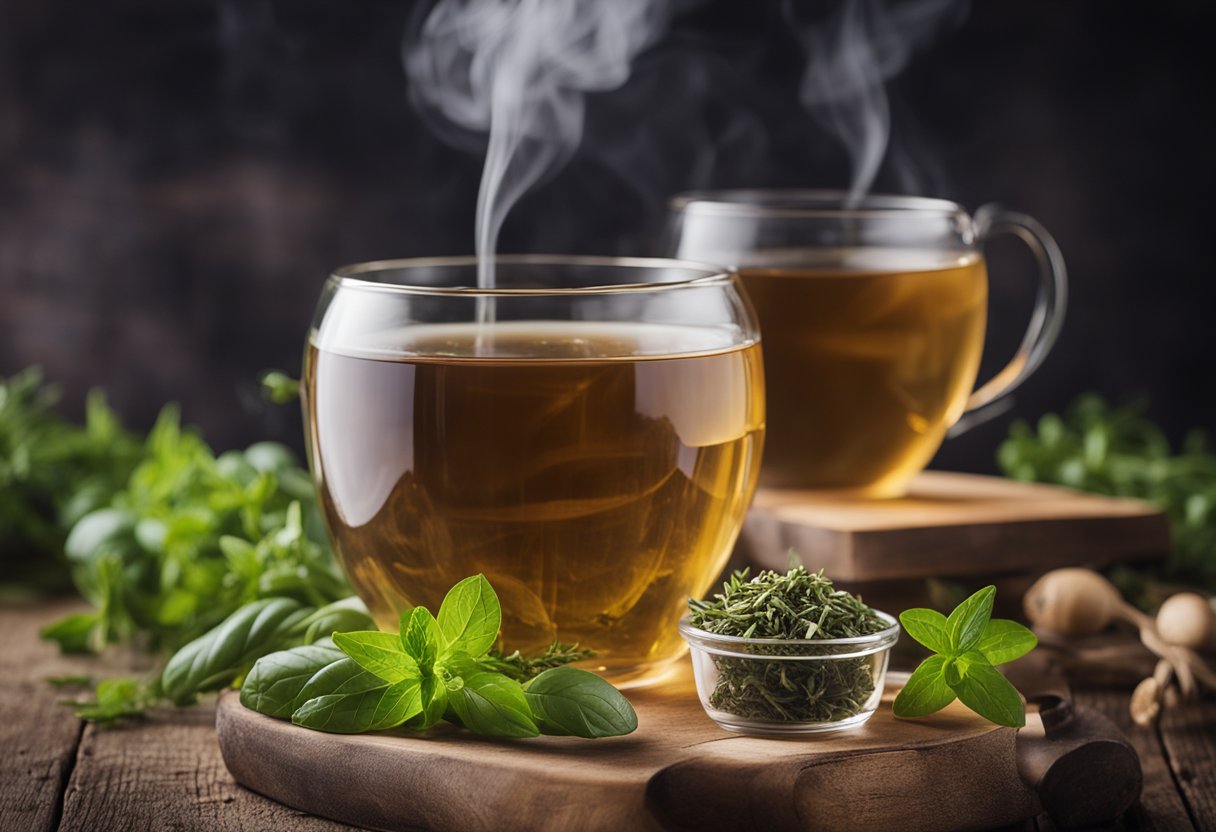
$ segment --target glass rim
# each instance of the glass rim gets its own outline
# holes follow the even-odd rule
[[[965,209],[954,201],[927,197],[887,194],[866,194],[856,207],[845,207],[849,192],[843,190],[760,188],[701,190],[678,193],[668,200],[669,211],[683,213],[702,213],[725,216],[796,219],[889,219],[922,216],[967,216]]]
[[[334,269],[328,279],[339,286],[405,294],[456,297],[532,297],[577,296],[667,291],[672,289],[732,284],[735,274],[733,268],[697,261],[668,258],[537,254],[494,254],[495,265],[535,265],[543,267],[580,267],[621,268],[641,270],[681,269],[699,273],[695,277],[666,280],[654,280],[635,283],[609,283],[587,286],[509,288],[497,287],[486,289],[474,286],[430,286],[401,283],[389,283],[367,278],[370,274],[392,270],[404,270],[424,268],[477,268],[478,257],[472,255],[387,259],[347,264]]]
[[[713,633],[691,625],[691,616],[684,616],[678,623],[678,630],[688,639],[694,638],[699,641],[710,642],[719,642],[725,645],[742,647],[749,645],[778,646],[801,646],[821,648],[844,645],[873,645],[879,648],[890,639],[897,638],[901,630],[900,624],[893,616],[880,610],[872,610],[878,617],[888,624],[886,628],[875,633],[860,636],[825,639],[800,639],[752,638]],[[774,658],[757,654],[740,654],[754,658]]]

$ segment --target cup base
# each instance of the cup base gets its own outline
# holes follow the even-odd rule
[[[764,490],[805,493],[818,501],[842,502],[879,501],[903,498],[907,494],[908,483],[905,479],[895,482],[886,482],[857,486],[845,486],[785,485],[769,485],[762,482],[760,488]]]

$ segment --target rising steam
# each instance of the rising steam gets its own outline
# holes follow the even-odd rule
[[[800,97],[807,110],[844,145],[851,161],[852,173],[846,205],[853,206],[869,192],[885,156],[890,134],[890,112],[885,83],[905,68],[915,51],[929,42],[943,27],[961,22],[967,5],[959,0],[904,0],[887,4],[880,0],[844,0],[835,13],[823,22],[808,26],[797,26],[808,60],[800,88]],[[787,16],[793,20],[793,5],[787,5]]]
[[[476,209],[475,240],[479,286],[493,286],[493,254],[506,211],[533,185],[567,161],[580,142],[584,119],[584,93],[614,89],[628,80],[632,57],[662,34],[669,16],[667,0],[441,0],[427,16],[416,38],[406,45],[404,57],[414,103],[462,129],[490,133]]]

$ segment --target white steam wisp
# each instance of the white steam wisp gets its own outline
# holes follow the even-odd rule
[[[404,58],[414,103],[464,130],[490,133],[476,209],[475,247],[478,263],[478,285],[485,288],[494,286],[494,252],[505,214],[531,186],[566,162],[580,143],[584,119],[584,93],[617,88],[629,78],[631,60],[664,31],[669,14],[667,0],[441,0],[427,16],[416,39],[406,45]]]
[[[880,0],[846,0],[824,23],[803,28],[799,37],[809,58],[800,87],[800,99],[807,110],[841,141],[850,157],[852,172],[846,206],[853,207],[869,192],[885,156],[890,134],[890,112],[885,83],[904,69],[917,49],[927,44],[944,26],[961,21],[967,5],[959,0],[902,0],[888,4]]]

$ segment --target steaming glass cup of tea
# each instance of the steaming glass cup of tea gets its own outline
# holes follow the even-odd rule
[[[587,666],[622,684],[655,679],[686,650],[676,627],[689,597],[700,597],[725,565],[756,486],[764,429],[763,375],[757,326],[733,272],[674,260],[536,256],[498,256],[493,289],[478,289],[475,258],[395,260],[340,267],[326,282],[306,348],[304,389],[309,459],[335,550],[353,586],[383,628],[396,630],[399,612],[417,604],[436,611],[449,587],[469,575],[485,573],[503,606],[502,650],[541,651],[553,641],[576,642],[598,654]]]
[[[1041,364],[1057,336],[1065,310],[1066,272],[1058,246],[1041,225],[1028,216],[985,205],[972,217],[951,201],[899,196],[869,196],[846,208],[844,193],[827,191],[742,190],[689,193],[673,198],[667,248],[673,255],[735,266],[757,313],[763,337],[767,396],[766,451],[760,486],[837,491],[850,496],[887,497],[903,495],[911,478],[926,466],[949,431],[964,427],[967,417],[1007,396]],[[1031,247],[1040,268],[1037,300],[1027,332],[1011,363],[973,392],[985,337],[988,285],[982,246],[991,236],[1011,232]]]

